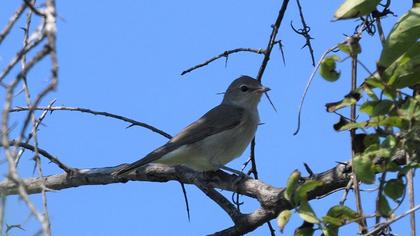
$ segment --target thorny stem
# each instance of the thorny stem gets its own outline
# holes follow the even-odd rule
[[[281,23],[285,13],[289,0],[283,0],[283,2],[278,14],[277,18],[274,24],[272,25],[273,29],[271,34],[269,40],[267,47],[265,51],[265,54],[256,78],[257,80],[261,82],[262,78],[263,75],[269,60],[272,49],[276,41],[276,37]]]
[[[353,187],[355,195],[356,206],[358,214],[363,217],[363,211],[359,186],[359,184],[353,167],[352,169]],[[356,88],[357,84],[357,54],[353,54],[355,55],[352,55],[352,61],[351,84],[351,89],[353,92]],[[355,154],[354,140],[356,134],[354,129],[352,129],[351,131],[350,129],[351,143],[351,152],[352,160],[354,160]],[[367,226],[366,219],[362,218],[359,222],[359,229],[362,234],[366,233],[367,231]],[[353,121],[357,120],[356,119],[356,106],[357,105],[353,104],[350,109],[350,119]]]

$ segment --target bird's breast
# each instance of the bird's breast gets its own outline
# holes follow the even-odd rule
[[[233,128],[208,137],[200,142],[195,144],[197,148],[201,149],[210,163],[217,169],[234,159],[238,157],[242,154],[249,144],[254,137],[259,122],[258,113],[254,114],[245,114],[243,118],[239,124]]]

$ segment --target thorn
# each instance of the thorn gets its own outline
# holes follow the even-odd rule
[[[304,162],[304,164],[303,162],[306,171],[308,172],[309,176],[309,177],[313,177],[314,175],[314,173],[311,169],[308,164]]]

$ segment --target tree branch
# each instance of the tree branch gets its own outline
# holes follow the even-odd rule
[[[265,52],[263,49],[245,48],[238,48],[236,49],[228,50],[202,63],[185,70],[180,74],[183,75],[184,75],[194,70],[205,66],[214,61],[223,57],[224,57],[227,59],[230,54],[233,54],[239,52],[250,52],[258,54],[265,54]]]
[[[195,184],[207,194],[226,211],[229,213],[235,224],[231,227],[215,233],[215,235],[238,235],[250,232],[274,218],[283,210],[292,208],[287,199],[285,199],[283,194],[284,188],[274,187],[259,180],[231,175],[222,171],[201,173],[182,166],[176,166],[172,167],[160,164],[148,164],[125,176],[117,177],[111,175],[111,173],[127,164],[110,167],[83,169],[79,169],[69,174],[65,173],[43,177],[29,178],[22,180],[20,184],[8,179],[4,180],[0,183],[0,196],[19,194],[19,187],[23,186],[28,194],[42,193],[44,187],[48,190],[59,190],[90,185],[104,185],[116,183],[124,183],[128,181],[140,181],[159,182],[178,181],[187,184]],[[320,187],[316,188],[308,193],[308,200],[317,199],[322,198],[347,186],[352,172],[351,162],[343,162],[330,169],[320,173],[314,174],[310,177],[303,178],[302,183],[310,179],[324,183]],[[253,212],[249,214],[241,214],[232,210],[235,207],[218,196],[213,189],[214,188],[225,190],[238,193],[258,200],[261,206]],[[403,151],[398,151],[392,159],[397,165],[403,165],[406,163],[405,156]]]
[[[11,29],[22,14],[26,8],[26,4],[23,3],[16,11],[9,20],[4,28],[0,34],[0,45],[2,42],[6,37],[10,31]]]
[[[173,137],[169,134],[155,127],[142,122],[137,121],[123,116],[110,113],[109,112],[97,111],[85,108],[76,107],[54,106],[52,107],[36,107],[32,108],[26,107],[18,107],[8,110],[11,112],[18,112],[32,110],[55,111],[59,110],[64,111],[74,111],[96,115],[108,117],[124,121],[131,124],[127,127],[138,126],[148,129],[165,137],[169,139]]]
[[[256,77],[257,80],[260,81],[262,80],[262,77],[267,65],[270,58],[271,52],[276,42],[276,38],[278,31],[288,5],[289,0],[283,0],[283,2],[278,14],[277,18],[275,22],[272,26],[272,31],[265,51],[265,55],[261,64],[260,68]]]
[[[41,193],[43,183],[47,189],[58,190],[88,185],[103,185],[115,183],[124,183],[128,181],[143,181],[158,182],[179,181],[183,183],[190,184],[205,183],[206,188],[216,188],[239,193],[258,200],[262,207],[249,214],[238,214],[233,212],[230,217],[235,218],[235,222],[234,226],[214,234],[216,235],[232,235],[243,234],[251,231],[274,218],[284,209],[291,209],[292,207],[283,195],[283,188],[279,188],[271,186],[259,180],[251,179],[244,179],[235,175],[230,175],[222,171],[202,173],[180,166],[171,167],[159,164],[149,164],[125,176],[119,177],[112,176],[111,173],[123,165],[111,167],[83,169],[79,169],[71,175],[66,173],[48,176],[43,178],[27,178],[22,181],[28,194]],[[325,196],[330,192],[345,188],[350,179],[351,165],[347,163],[341,163],[331,169],[314,175],[309,178],[319,181],[323,183],[322,187],[317,188],[307,194],[309,200]],[[0,195],[12,195],[18,193],[17,184],[9,180],[5,180],[0,183]],[[216,202],[226,210],[231,211],[233,205],[229,206],[218,199]],[[214,192],[205,190],[206,194],[214,195]]]

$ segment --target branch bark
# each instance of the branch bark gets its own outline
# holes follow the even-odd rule
[[[293,208],[283,196],[284,188],[274,187],[259,180],[248,178],[239,177],[235,175],[230,175],[222,171],[207,173],[196,172],[190,169],[180,166],[173,167],[157,164],[149,164],[123,177],[115,177],[110,174],[122,165],[111,167],[79,169],[69,174],[65,173],[48,176],[41,178],[27,178],[22,181],[28,194],[32,194],[41,193],[44,185],[47,190],[59,190],[90,185],[103,185],[117,183],[124,183],[128,181],[143,181],[158,182],[179,181],[188,184],[202,183],[207,189],[216,188],[239,193],[258,200],[261,206],[253,212],[249,214],[242,214],[231,212],[231,216],[235,224],[231,227],[214,234],[217,235],[235,235],[247,233],[252,231],[258,227],[274,218],[283,210]],[[350,179],[351,168],[349,164],[339,164],[333,168],[318,174],[315,174],[310,178],[323,182],[323,186],[312,191],[308,195],[309,199],[321,198],[332,192],[345,187]],[[5,180],[0,183],[0,195],[13,195],[18,194],[18,187],[15,182],[9,180]],[[222,201],[217,203],[222,204],[229,206]],[[212,193],[211,189],[207,194]],[[201,190],[204,186],[199,186]],[[231,207],[225,209],[232,210]]]
[[[286,209],[292,209],[292,205],[285,199],[283,194],[284,188],[272,186],[259,180],[232,175],[222,171],[201,173],[182,166],[168,166],[160,164],[149,164],[134,171],[124,176],[117,177],[110,174],[126,164],[116,166],[111,167],[76,169],[70,173],[65,173],[41,177],[23,179],[21,185],[16,184],[16,182],[7,179],[0,182],[0,196],[13,195],[19,194],[19,186],[24,186],[27,193],[32,194],[41,193],[45,188],[50,191],[54,191],[83,186],[94,185],[103,185],[133,181],[165,182],[174,181],[196,185],[211,198],[229,214],[234,222],[233,226],[213,234],[215,235],[241,235],[252,231],[264,224],[277,217],[280,212]],[[324,198],[330,194],[345,188],[350,180],[352,170],[350,161],[338,163],[335,167],[323,172],[314,174],[309,177],[304,178],[305,181],[309,179],[322,182],[322,186],[316,188],[308,193],[308,200]],[[235,192],[255,199],[259,202],[261,207],[249,214],[242,214],[234,209],[233,205],[227,203],[221,194],[215,194],[214,188]],[[406,163],[404,151],[399,151],[392,159],[396,164],[403,165]]]

